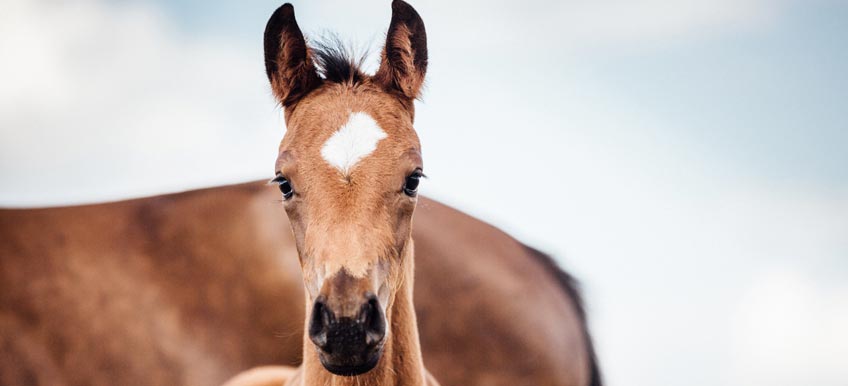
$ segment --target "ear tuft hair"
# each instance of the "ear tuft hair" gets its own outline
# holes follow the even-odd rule
[[[363,54],[357,54],[351,46],[344,43],[341,38],[334,34],[327,34],[320,39],[311,41],[311,50],[319,75],[323,77],[325,81],[337,83],[360,84],[366,77],[361,68],[367,53]]]

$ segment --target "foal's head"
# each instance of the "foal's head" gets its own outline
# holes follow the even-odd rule
[[[337,375],[355,375],[371,370],[381,357],[395,295],[411,269],[411,223],[423,166],[418,138],[413,128],[413,103],[422,85],[427,64],[426,36],[423,23],[414,9],[401,0],[392,3],[393,13],[379,70],[374,76],[363,74],[342,48],[309,48],[296,22],[292,5],[286,3],[272,15],[265,30],[265,64],[272,89],[284,109],[287,131],[280,145],[273,182],[279,185],[296,240],[308,299],[308,334],[324,367]]]

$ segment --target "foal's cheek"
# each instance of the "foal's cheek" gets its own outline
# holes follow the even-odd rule
[[[307,229],[305,219],[297,208],[287,207],[286,210],[290,225],[290,228],[295,240],[296,247],[302,264],[303,264],[303,255],[305,251],[305,237]]]
[[[394,231],[393,235],[396,251],[403,251],[410,236],[412,222],[412,218],[415,206],[414,202],[409,202],[408,198],[397,203],[397,208],[393,226]]]
[[[374,271],[372,273],[375,284],[374,291],[378,298],[380,306],[383,308],[384,315],[387,311],[387,308],[391,299],[391,288],[397,288],[397,278],[393,277],[392,273],[397,271],[392,269],[392,262],[387,260],[383,260],[375,265]]]
[[[324,272],[318,272],[323,270],[323,265],[322,267],[318,267],[308,270],[308,272],[304,272],[304,283],[309,297],[313,302],[319,296],[322,285],[323,287]]]

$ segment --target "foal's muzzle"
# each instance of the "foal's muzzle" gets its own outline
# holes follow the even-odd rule
[[[309,324],[309,337],[318,349],[320,361],[327,370],[336,375],[351,376],[358,375],[369,371],[375,367],[381,357],[386,330],[385,316],[377,298],[373,294],[366,297],[365,302],[360,308],[358,314],[353,317],[338,317],[330,308],[324,298],[320,296],[315,302]]]

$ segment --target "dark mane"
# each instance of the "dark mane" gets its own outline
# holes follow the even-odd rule
[[[597,358],[592,340],[588,330],[584,303],[579,289],[580,285],[576,279],[564,270],[559,267],[552,257],[530,246],[524,245],[525,249],[550,273],[553,275],[563,290],[571,299],[575,307],[575,310],[583,323],[583,335],[586,343],[589,356],[590,374],[590,386],[602,386],[602,378],[599,367]]]
[[[365,75],[361,68],[367,53],[358,55],[336,35],[327,35],[311,43],[310,46],[314,62],[320,76],[329,82],[357,84],[364,80]]]

